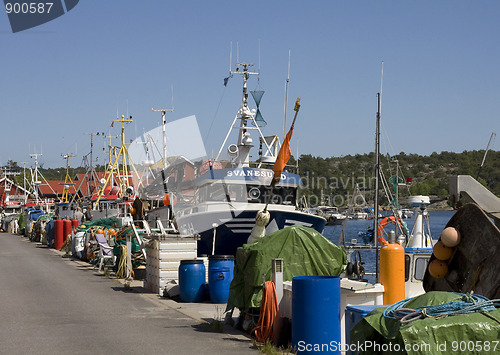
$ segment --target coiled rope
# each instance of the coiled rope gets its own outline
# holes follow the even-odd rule
[[[121,248],[120,254],[120,258],[118,264],[116,275],[116,278],[124,279],[128,277],[129,273],[129,270],[127,270],[127,249],[126,245],[120,245],[120,250]]]
[[[261,302],[259,319],[257,325],[251,332],[251,336],[255,339],[257,343],[261,344],[265,344],[267,340],[272,339],[273,335],[273,327],[275,318],[277,317],[279,312],[279,308],[277,300],[276,291],[274,282],[270,281],[266,281],[263,288],[263,293],[262,302]]]
[[[386,318],[398,320],[403,324],[409,323],[415,320],[428,317],[438,319],[454,315],[466,314],[476,312],[489,312],[496,309],[496,307],[500,307],[500,299],[490,300],[482,295],[472,294],[466,294],[456,293],[459,297],[455,300],[439,305],[418,307],[414,309],[405,307],[413,298],[406,299],[398,302],[386,308],[383,314]],[[495,318],[494,319],[500,323],[500,321]]]

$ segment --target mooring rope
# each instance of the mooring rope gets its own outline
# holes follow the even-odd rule
[[[386,308],[383,314],[386,318],[398,320],[403,324],[409,323],[415,320],[428,317],[438,319],[449,316],[479,312],[489,312],[496,309],[496,307],[500,307],[500,299],[489,300],[489,299],[481,295],[473,294],[468,294],[454,293],[459,296],[457,299],[440,305],[418,307],[414,309],[406,307],[406,306],[413,298],[406,299],[398,302]]]

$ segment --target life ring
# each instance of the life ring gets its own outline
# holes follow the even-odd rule
[[[383,236],[383,232],[386,225],[390,222],[395,224],[397,223],[401,229],[402,230],[406,232],[407,228],[403,221],[399,218],[396,219],[394,216],[384,217],[379,223],[378,228],[378,242],[381,244],[388,244],[388,243]]]

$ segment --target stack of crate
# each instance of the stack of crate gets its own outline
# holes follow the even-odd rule
[[[153,234],[148,237],[151,239],[146,248],[146,278],[144,282],[144,287],[152,292],[162,295],[164,288],[169,281],[178,280],[178,270],[181,260],[191,260],[197,258],[197,240],[193,237],[182,237],[172,234],[163,235],[159,234]]]

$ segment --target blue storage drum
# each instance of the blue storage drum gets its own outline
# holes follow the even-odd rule
[[[230,255],[213,255],[209,257],[209,273],[208,277],[209,283],[209,290],[210,298],[213,303],[226,303],[228,299],[230,286],[234,273],[234,256]]]
[[[203,260],[197,259],[191,260],[181,260],[178,271],[180,299],[184,302],[202,302],[205,295],[205,280],[206,274],[205,267]]]
[[[313,345],[318,343],[322,348],[327,348],[324,352],[337,354],[341,353],[340,296],[340,278],[333,276],[313,276],[298,276],[292,278],[292,343],[294,348],[298,354],[310,354],[317,353]]]

